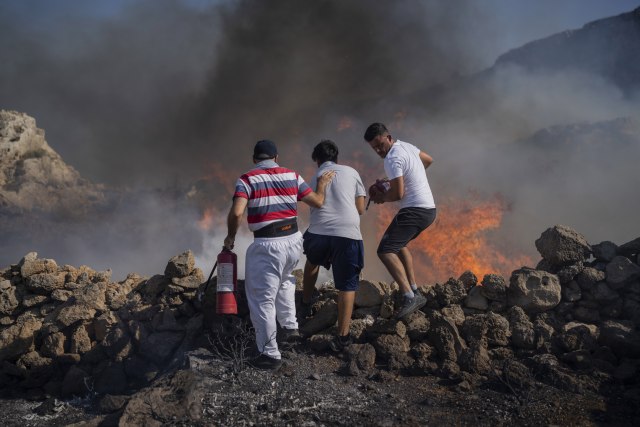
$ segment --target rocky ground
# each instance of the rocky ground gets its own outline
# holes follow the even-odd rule
[[[628,426],[637,425],[640,418],[637,392],[620,385],[612,385],[599,390],[593,388],[599,381],[593,381],[587,373],[579,378],[582,389],[577,392],[566,391],[539,381],[533,375],[523,384],[510,383],[497,375],[473,379],[474,385],[461,377],[445,379],[434,376],[405,376],[389,371],[384,366],[364,378],[344,375],[343,358],[332,354],[311,352],[302,344],[285,353],[286,363],[279,372],[273,373],[244,366],[239,369],[232,361],[222,360],[203,348],[189,354],[187,368],[163,376],[150,387],[128,396],[93,395],[67,400],[51,398],[44,401],[29,401],[22,398],[0,400],[0,424],[7,426],[117,425],[219,425],[276,425],[307,426],[340,425],[395,426],[440,425],[605,425]],[[121,408],[128,402],[123,414]]]
[[[0,424],[5,425],[385,425],[637,425],[640,421],[640,265],[640,238],[619,246],[607,241],[591,246],[581,235],[568,227],[556,226],[545,231],[535,244],[543,259],[533,268],[514,270],[509,280],[491,273],[479,281],[471,272],[421,289],[429,301],[425,307],[401,320],[394,319],[400,297],[396,284],[361,280],[350,331],[356,343],[338,355],[327,347],[335,331],[337,316],[336,291],[330,282],[320,287],[311,314],[300,321],[303,340],[283,346],[284,365],[277,373],[260,371],[247,365],[255,346],[241,280],[237,297],[239,315],[215,316],[215,281],[207,288],[202,272],[195,267],[191,251],[171,257],[163,273],[146,278],[132,273],[122,282],[112,282],[110,272],[63,265],[31,253],[0,272]]]

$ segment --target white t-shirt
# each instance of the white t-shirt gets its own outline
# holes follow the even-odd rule
[[[315,234],[343,237],[355,240],[362,240],[360,228],[360,218],[355,203],[355,197],[366,196],[366,192],[361,178],[356,170],[348,166],[325,161],[319,168],[316,175],[311,181],[311,187],[315,189],[317,184],[317,178],[326,171],[335,170],[336,174],[326,190],[325,199],[322,208],[310,208],[310,225],[308,231]]]
[[[398,140],[397,139],[384,159],[384,165],[385,171],[389,180],[402,176],[404,180],[404,196],[400,201],[400,208],[412,207],[431,208],[435,208],[435,204],[426,174],[425,168],[419,156],[420,150],[415,146],[409,143]]]

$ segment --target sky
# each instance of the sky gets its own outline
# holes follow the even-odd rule
[[[430,177],[438,201],[450,196],[463,198],[470,189],[488,199],[499,189],[511,212],[505,214],[506,233],[531,250],[532,242],[547,227],[559,222],[579,227],[594,240],[625,240],[633,215],[602,223],[607,214],[580,186],[586,181],[557,171],[546,177],[547,185],[563,181],[563,205],[554,202],[548,187],[487,171],[495,161],[493,147],[527,138],[539,130],[554,125],[610,120],[626,115],[637,106],[605,82],[582,75],[545,76],[508,72],[495,82],[501,99],[491,100],[496,107],[461,121],[419,113],[430,98],[397,108],[398,99],[414,99],[429,90],[491,67],[499,56],[532,41],[583,26],[588,22],[628,12],[640,6],[640,1],[616,0],[458,0],[449,2],[402,0],[384,2],[324,0],[320,1],[142,0],[89,1],[83,0],[5,0],[0,3],[0,108],[22,111],[36,118],[38,126],[45,130],[48,144],[85,178],[111,186],[146,190],[171,187],[193,191],[197,183],[215,176],[231,180],[249,166],[248,155],[255,141],[266,137],[279,142],[284,160],[308,174],[314,171],[307,152],[314,142],[327,137],[336,139],[350,158],[363,160],[362,176],[367,180],[382,172],[372,153],[361,153],[361,133],[368,123],[378,120],[393,124],[399,135],[422,144],[437,160]],[[134,212],[148,224],[137,234],[127,233],[130,218],[82,226],[82,234],[64,240],[20,242],[20,247],[39,251],[65,263],[112,267],[121,272],[159,272],[159,266],[190,243],[201,259],[211,259],[223,237],[224,225],[194,241],[199,232],[193,225],[202,212],[166,212],[164,202],[147,195],[135,206],[120,206],[117,211]],[[619,182],[633,184],[633,175],[627,170],[607,171],[605,204],[618,205],[630,190]],[[229,199],[223,185],[216,185],[206,196],[223,212]],[[527,89],[533,87],[550,88],[530,94]],[[348,130],[337,131],[347,122]]]

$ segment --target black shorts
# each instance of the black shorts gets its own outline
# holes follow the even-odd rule
[[[307,231],[303,236],[303,250],[310,264],[322,266],[327,269],[333,268],[333,275],[336,288],[341,291],[357,291],[359,283],[359,275],[364,265],[364,246],[362,240],[356,240],[342,237],[321,235],[311,233]]]
[[[436,217],[436,208],[430,208],[432,209],[413,207],[400,209],[389,225],[381,240],[377,250],[377,254],[386,253],[397,253],[412,240],[433,223]]]

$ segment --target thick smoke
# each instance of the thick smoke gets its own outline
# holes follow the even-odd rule
[[[536,169],[530,158],[545,164],[545,153],[534,147],[515,149],[538,130],[554,125],[606,121],[637,112],[637,99],[600,77],[574,72],[535,72],[514,66],[474,80],[484,89],[459,88],[460,78],[487,68],[506,47],[506,37],[496,29],[509,14],[496,13],[498,3],[415,1],[377,2],[363,1],[241,1],[237,2],[149,1],[122,2],[107,14],[55,14],[56,22],[39,22],[37,26],[19,26],[11,6],[0,5],[0,43],[6,60],[0,71],[0,107],[21,110],[35,117],[51,145],[86,178],[111,185],[189,188],[191,182],[225,166],[223,173],[235,177],[250,167],[251,146],[258,139],[268,137],[279,142],[282,164],[298,169],[309,179],[314,167],[310,160],[311,149],[321,138],[333,138],[341,147],[341,160],[356,163],[367,181],[383,174],[381,162],[362,142],[362,131],[371,121],[387,122],[395,136],[420,146],[437,160],[428,172],[436,199],[465,198],[470,189],[489,196],[499,191],[511,204],[502,233],[496,233],[496,244],[533,253],[533,241],[546,227],[559,223],[574,226],[595,243],[604,239],[631,240],[631,215],[639,202],[629,202],[629,192],[639,184],[625,161],[593,175],[600,158],[610,153],[600,144],[569,160]],[[199,213],[185,208],[176,212],[164,201],[151,201],[136,206],[148,227],[141,229],[136,251],[154,256],[122,264],[122,271],[158,272],[168,257],[185,249],[181,237],[196,235],[193,224]],[[219,218],[215,232],[200,249],[200,260],[210,260],[224,234],[224,218]],[[227,189],[209,185],[200,197],[213,201],[222,216],[229,204]],[[117,240],[118,232],[107,243],[109,251],[95,249],[96,257],[112,256],[131,240]],[[523,34],[534,35],[533,28],[553,30],[554,18],[529,23]],[[624,201],[627,209],[614,219],[606,213]],[[363,219],[366,230],[374,230],[376,218],[369,214]],[[368,256],[368,265],[378,264],[374,256]],[[349,125],[337,130],[345,116]],[[99,237],[84,229],[91,241]],[[66,11],[77,3],[63,2]]]

